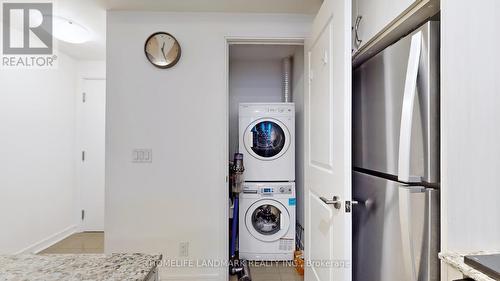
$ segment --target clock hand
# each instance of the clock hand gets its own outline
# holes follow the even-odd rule
[[[162,53],[163,56],[166,62],[167,62],[167,59],[164,51],[165,43],[166,42],[164,42],[161,49]]]

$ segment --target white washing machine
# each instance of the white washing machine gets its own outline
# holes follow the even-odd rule
[[[240,194],[239,219],[239,258],[249,260],[268,261],[293,260],[293,256],[295,248],[295,232],[296,210],[295,183],[291,182],[281,183],[250,183],[246,182],[243,186],[243,190]]]
[[[245,181],[295,181],[295,107],[293,103],[241,103],[239,107],[239,150],[244,156],[245,176]]]

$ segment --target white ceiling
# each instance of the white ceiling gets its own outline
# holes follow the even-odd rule
[[[261,13],[289,13],[312,14],[317,12],[323,0],[139,0],[107,0],[107,8],[113,10],[136,10],[159,11],[188,12],[238,12]]]
[[[90,29],[93,35],[93,40],[83,44],[71,44],[59,41],[57,43],[60,50],[77,59],[84,60],[105,60],[106,36],[106,10],[130,10],[153,11],[190,12],[237,12],[260,13],[289,13],[312,14],[317,12],[323,0],[55,0],[55,15],[70,19],[85,26]]]

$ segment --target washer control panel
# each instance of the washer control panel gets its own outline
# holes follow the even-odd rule
[[[285,194],[291,194],[292,192],[292,188],[289,186],[283,186],[285,187],[280,187],[279,190],[280,193]]]
[[[274,188],[270,187],[263,187],[260,189],[260,193],[265,195],[268,194],[273,194],[275,190]]]
[[[289,186],[281,186],[279,187],[261,187],[260,190],[260,194],[267,195],[276,194],[274,193],[281,194],[292,194],[292,188]]]
[[[267,184],[251,185],[243,185],[243,189],[242,192],[246,194],[258,194],[264,196],[271,196],[281,194],[286,195],[290,195],[294,194],[294,186],[292,185],[283,184],[276,183],[278,184],[273,184],[265,185]]]

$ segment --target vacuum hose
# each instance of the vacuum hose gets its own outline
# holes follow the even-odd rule
[[[236,242],[237,233],[238,219],[238,206],[239,202],[238,195],[234,195],[234,202],[233,217],[232,226],[231,241],[230,256],[233,260],[235,258]]]

